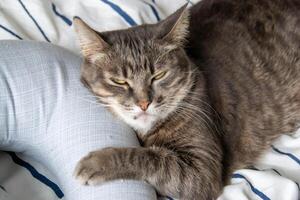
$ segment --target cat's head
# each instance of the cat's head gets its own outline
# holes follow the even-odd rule
[[[142,133],[147,133],[153,126],[156,122],[161,121],[167,118],[169,114],[175,111],[179,108],[179,103],[187,94],[193,83],[192,76],[192,66],[183,48],[188,33],[189,19],[188,12],[184,6],[166,19],[157,24],[143,25],[124,30],[106,32],[98,33],[85,24],[81,19],[74,19],[75,28],[79,38],[82,53],[85,59],[85,63],[82,67],[82,71],[81,78],[83,82],[99,99],[103,103],[132,127]]]

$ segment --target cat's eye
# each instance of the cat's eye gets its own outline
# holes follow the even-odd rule
[[[166,75],[166,71],[161,71],[163,72],[160,72],[154,75],[153,79],[156,80],[158,80],[162,78]]]
[[[112,78],[111,80],[115,83],[119,85],[128,85],[128,84],[125,80],[117,79]]]

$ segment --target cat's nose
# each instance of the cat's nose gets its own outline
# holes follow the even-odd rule
[[[139,107],[144,111],[146,111],[150,104],[150,102],[146,100],[142,100],[138,102]]]

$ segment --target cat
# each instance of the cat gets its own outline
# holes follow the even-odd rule
[[[283,133],[291,133],[299,127],[300,113],[300,0],[203,0],[188,9],[184,6],[168,17],[157,24],[147,24],[121,30],[98,33],[78,18],[74,19],[74,24],[80,43],[85,62],[82,66],[81,80],[91,91],[109,110],[136,130],[142,146],[138,148],[108,148],[92,152],[80,161],[75,170],[75,177],[84,184],[92,185],[115,179],[133,179],[146,181],[155,187],[160,194],[186,200],[212,200],[219,196],[234,170],[251,166],[273,142],[277,138]]]

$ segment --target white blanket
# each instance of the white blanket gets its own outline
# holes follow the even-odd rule
[[[124,28],[144,23],[154,23],[164,18],[186,2],[185,0],[84,0],[54,0],[50,1],[44,0],[0,0],[0,39],[29,40],[47,41],[69,49],[76,53],[79,53],[74,31],[72,25],[72,18],[77,15],[84,20],[94,28],[99,31],[101,31]],[[245,169],[237,171],[233,176],[231,185],[226,186],[220,200],[242,200],[246,199],[271,200],[299,200],[300,166],[300,130],[293,136],[289,136],[285,135],[281,137],[255,167],[255,169]],[[13,162],[13,156],[5,153],[0,153],[0,200],[7,200],[17,199],[28,200],[33,200],[37,199],[50,200],[58,199],[54,191],[41,182],[37,178],[33,177],[24,163],[16,162],[16,157]],[[29,161],[31,166],[40,174],[47,176],[51,176],[37,163],[32,162],[29,158],[21,158],[24,160]],[[198,1],[194,0],[190,5]]]

